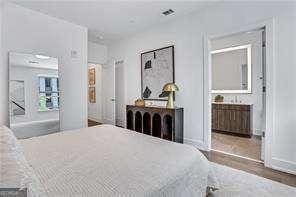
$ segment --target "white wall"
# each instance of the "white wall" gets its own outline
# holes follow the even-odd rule
[[[8,73],[7,66],[4,66],[3,62],[2,53],[0,53],[0,92],[2,92],[0,95],[0,125],[3,125],[7,119],[8,114],[6,110],[8,109],[8,88],[7,84],[8,78],[7,79]],[[3,20],[3,4],[2,0],[0,2],[0,49],[2,52],[2,38],[3,32],[2,34],[3,28],[2,29]],[[7,125],[7,122],[6,123]]]
[[[251,33],[247,33],[239,34],[214,40],[211,42],[212,50],[222,49],[227,47],[243,45],[251,44],[251,53],[252,61],[251,59],[252,73],[252,94],[220,94],[222,93],[216,94],[212,94],[213,102],[216,95],[221,95],[224,97],[224,101],[227,102],[235,101],[235,96],[237,96],[238,100],[244,103],[253,104],[253,134],[261,135],[265,128],[265,112],[263,106],[262,80],[260,77],[262,77],[262,31],[255,31]],[[219,75],[225,75],[228,73],[222,71]]]
[[[11,117],[10,124],[35,121],[46,120],[54,120],[52,119],[59,120],[59,110],[43,111],[39,111],[39,80],[38,75],[49,75],[58,76],[58,70],[52,69],[40,69],[31,67],[19,66],[12,66],[9,68],[10,76],[9,76],[10,80],[19,80],[24,81],[25,95],[25,115],[22,115]]]
[[[121,59],[125,61],[126,97],[126,104],[132,104],[136,98],[141,97],[140,53],[146,51],[153,49],[171,45],[175,45],[175,79],[181,90],[176,95],[176,102],[178,106],[183,106],[185,111],[184,118],[185,122],[184,127],[184,139],[186,143],[193,144],[200,148],[206,148],[205,137],[206,133],[203,130],[203,86],[203,41],[204,35],[219,35],[226,33],[240,30],[243,26],[260,22],[266,19],[275,18],[275,60],[276,64],[275,77],[275,119],[274,138],[272,142],[272,167],[286,169],[284,170],[296,172],[296,132],[294,132],[296,127],[296,93],[295,88],[296,80],[295,76],[296,70],[295,66],[296,62],[296,3],[254,2],[231,2],[227,3],[222,3],[203,11],[188,16],[178,20],[150,28],[145,31],[127,39],[112,44],[108,47],[109,61]]]
[[[4,59],[0,77],[1,81],[0,121],[0,125],[4,124],[8,126],[8,52],[10,51],[27,53],[32,54],[44,54],[58,58],[59,62],[60,86],[61,93],[60,112],[61,130],[79,128],[87,126],[87,29],[83,27],[24,8],[10,3],[5,3],[3,10],[3,29],[2,33],[3,45],[3,55]],[[71,56],[71,51],[77,51],[77,56]]]
[[[95,68],[96,79],[95,83],[96,95],[96,102],[94,103],[90,103],[88,99],[88,118],[95,121],[100,122],[102,122],[102,66],[98,64],[89,64],[89,69],[94,68]]]
[[[101,45],[96,43],[90,42],[88,42],[88,62],[90,63],[94,63],[105,64],[107,61],[107,47],[105,45]]]

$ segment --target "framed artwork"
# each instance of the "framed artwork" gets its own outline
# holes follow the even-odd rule
[[[96,94],[95,87],[89,87],[89,102],[91,103],[95,103],[96,101]]]
[[[174,46],[165,47],[142,53],[141,54],[141,90],[142,98],[146,100],[167,100],[167,95],[162,92],[163,86],[167,83],[175,83],[174,68]]]
[[[89,81],[89,85],[95,85],[95,68],[90,68],[88,71]]]

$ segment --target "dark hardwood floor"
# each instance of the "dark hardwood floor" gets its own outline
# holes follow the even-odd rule
[[[100,125],[103,123],[101,123],[88,119],[88,127],[97,126],[95,125]]]
[[[242,158],[230,155],[229,155],[214,151],[208,152],[202,151],[202,152],[209,160],[209,161],[234,168],[240,170],[253,174],[269,179],[275,181],[288,185],[295,187],[296,187],[296,175],[294,175],[282,172],[268,168],[265,167],[262,163]]]

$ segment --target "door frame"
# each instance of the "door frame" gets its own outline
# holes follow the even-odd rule
[[[113,105],[112,110],[112,119],[109,119],[106,114],[107,109],[105,108],[108,106],[108,102],[110,102],[114,99],[115,99],[115,61],[110,61],[110,63],[102,64],[102,98],[103,104],[102,109],[103,113],[103,117],[102,117],[104,125],[105,124],[110,124],[115,125],[115,100],[114,101],[112,105]],[[104,92],[106,89],[105,83],[107,83],[105,79],[104,70],[106,70],[107,69],[113,69],[112,75],[113,75],[113,82],[112,98],[108,97],[107,98],[105,93],[104,95]]]
[[[125,96],[126,98],[125,91],[125,73],[124,60],[116,60],[114,64],[114,71],[115,75],[114,79],[115,101],[115,110],[114,117],[115,115],[114,121],[115,119],[115,125],[118,126],[125,127],[126,118],[124,114],[123,117],[124,118],[120,121],[122,121],[122,125],[116,125],[117,119],[117,112],[116,114],[117,109],[117,105],[119,100],[116,93],[118,88],[117,87],[117,70],[118,68],[122,68],[122,73],[121,73],[123,78],[123,82],[121,84],[123,87],[123,105],[125,102]]]
[[[266,37],[266,113],[265,146],[264,150],[265,156],[264,165],[267,167],[271,167],[273,142],[275,126],[275,112],[274,108],[275,92],[275,79],[274,75],[275,65],[275,24],[275,19],[271,18],[254,24],[249,25],[245,25],[240,28],[236,28],[217,35],[211,35],[205,34],[203,41],[204,54],[203,75],[203,79],[204,83],[203,92],[204,97],[203,100],[203,119],[204,141],[205,149],[210,152],[211,148],[211,105],[212,101],[211,90],[211,73],[212,69],[211,60],[211,40],[217,38],[223,37],[229,35],[241,33],[260,28],[265,27]]]

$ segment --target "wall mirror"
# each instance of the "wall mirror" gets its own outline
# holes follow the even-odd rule
[[[29,54],[10,52],[9,55],[9,93],[10,127],[18,138],[27,138],[57,132],[60,130],[59,109],[60,104],[58,59],[44,55],[33,54]]]
[[[244,45],[240,46],[232,47],[211,51],[212,61],[212,93],[251,93],[251,78],[252,80],[251,71],[251,45]]]

